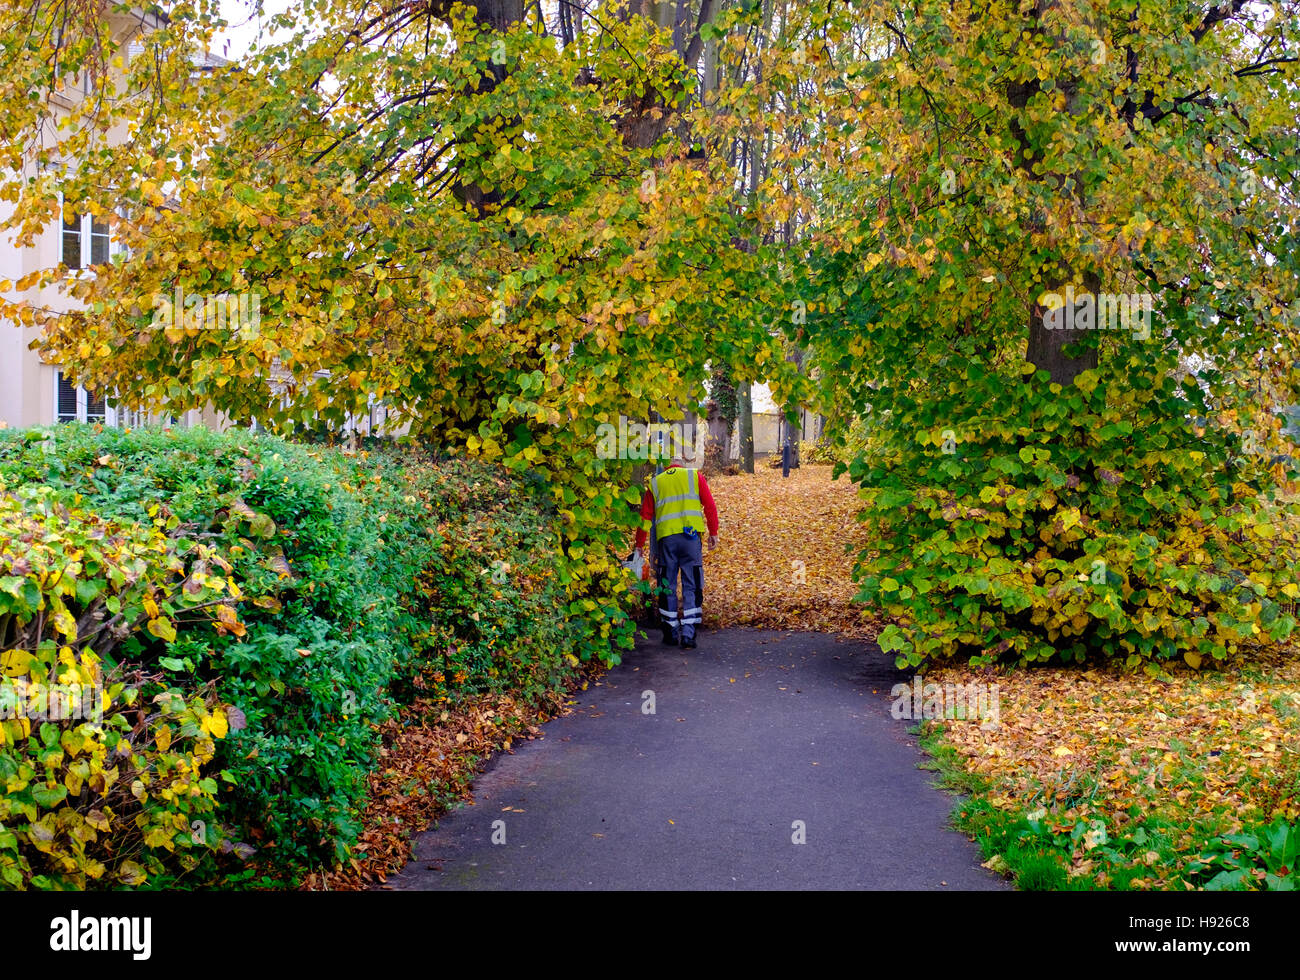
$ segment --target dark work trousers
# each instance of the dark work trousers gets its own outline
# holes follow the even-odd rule
[[[702,544],[699,534],[690,537],[679,533],[659,539],[660,559],[660,617],[665,634],[671,633],[683,641],[693,640],[702,617]],[[677,596],[679,572],[682,596],[679,607]],[[678,626],[680,610],[680,629]]]

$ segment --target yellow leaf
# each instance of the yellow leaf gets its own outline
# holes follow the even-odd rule
[[[224,712],[218,712],[207,716],[202,720],[201,727],[215,738],[224,738],[228,732],[228,723],[226,718]]]
[[[142,868],[133,861],[127,860],[122,865],[117,872],[120,880],[126,885],[131,886],[142,884],[146,879],[146,875]]]
[[[148,624],[148,632],[158,638],[168,642],[174,641],[177,635],[174,627],[166,617],[152,619]]]
[[[22,676],[27,674],[31,661],[35,659],[34,654],[20,650],[7,650],[0,653],[0,675],[13,676]]]
[[[75,619],[66,608],[59,608],[52,618],[52,624],[55,630],[72,640],[76,639],[77,632]]]

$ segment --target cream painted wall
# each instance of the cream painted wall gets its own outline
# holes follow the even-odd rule
[[[0,319],[0,426],[27,427],[54,423],[57,418],[56,394],[58,367],[44,361],[39,353],[28,348],[39,332]],[[19,248],[14,245],[12,233],[0,233],[0,280],[14,282],[31,273],[56,267],[61,261],[62,243],[61,226],[56,223],[38,236],[30,247]],[[25,299],[34,306],[56,311],[76,309],[81,304],[55,286],[45,288],[5,292],[6,299],[17,301]],[[231,424],[225,416],[209,408],[185,413],[178,421],[181,426],[206,425],[215,428],[227,428]],[[117,28],[124,45],[139,30],[140,17],[110,15],[110,22]],[[55,94],[49,98],[56,109],[65,111],[71,104],[67,99],[79,97],[75,89],[69,89],[66,94]],[[107,134],[110,141],[125,140],[126,128],[120,125]],[[0,221],[12,214],[13,208],[9,202],[0,202]]]
[[[0,319],[0,423],[13,427],[24,427],[55,422],[57,413],[55,399],[58,367],[44,361],[38,352],[30,349],[30,343],[39,335],[37,330],[19,327],[11,322]],[[14,282],[29,274],[57,266],[61,259],[62,226],[57,222],[42,232],[30,247],[15,247],[13,234],[0,232],[0,280]],[[80,304],[54,285],[47,288],[5,292],[6,300],[26,300],[34,306],[57,311],[75,309]],[[80,98],[80,91],[70,85],[65,91],[48,96],[50,104],[61,114],[73,105],[72,99]],[[137,21],[115,15],[108,18],[125,43],[138,27]],[[107,138],[114,141],[125,139],[125,127],[120,126],[110,131]],[[8,218],[13,212],[12,204],[0,201],[0,218]],[[35,163],[29,163],[25,176],[35,176]]]
[[[55,417],[55,391],[57,368],[43,362],[38,352],[28,347],[39,331],[29,328],[20,328],[12,322],[0,321],[0,421],[14,428],[53,422]],[[0,280],[15,281],[32,272],[58,263],[60,248],[60,230],[57,226],[44,230],[31,248],[18,249],[13,245],[12,236],[6,234],[0,241]],[[46,305],[56,309],[72,309],[75,302],[53,289],[31,289],[20,293],[9,291],[5,298],[15,300],[26,299],[34,305]],[[12,205],[0,202],[0,215],[12,211]]]

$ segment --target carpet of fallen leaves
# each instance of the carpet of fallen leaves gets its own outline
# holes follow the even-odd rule
[[[851,602],[857,588],[851,577],[855,554],[866,545],[864,529],[855,517],[862,506],[855,487],[845,475],[832,483],[829,466],[804,466],[783,478],[780,470],[759,464],[754,475],[711,476],[709,484],[720,514],[720,543],[715,550],[706,553],[704,569],[704,624],[706,628],[747,627],[831,632],[860,637],[875,637],[876,621]]]
[[[496,751],[510,752],[513,743],[540,737],[540,724],[570,710],[563,695],[555,695],[549,703],[533,707],[503,695],[480,695],[463,698],[457,704],[445,706],[422,700],[402,710],[401,714],[381,726],[382,746],[379,759],[369,778],[369,801],[364,814],[364,828],[352,859],[340,868],[310,874],[301,885],[303,890],[358,891],[384,884],[387,876],[403,868],[412,855],[412,835],[430,827],[456,800],[471,800],[470,782]]]
[[[1067,831],[1078,822],[1104,819],[1114,837],[1131,824],[1154,817],[1180,830],[1171,847],[1178,857],[1173,863],[1157,863],[1153,850],[1144,856],[1150,872],[1130,882],[1133,887],[1159,889],[1173,882],[1207,837],[1240,831],[1244,823],[1263,823],[1275,816],[1300,817],[1300,655],[1293,649],[1242,662],[1236,672],[1196,672],[1184,667],[1159,680],[1114,669],[1036,668],[1001,674],[968,668],[947,668],[925,672],[924,681],[944,685],[997,684],[997,722],[941,720],[943,741],[958,752],[966,769],[988,780],[987,800],[1000,809],[1017,812],[1046,810],[1058,831]],[[1086,838],[1073,854],[1071,874],[1085,875],[1095,872]]]

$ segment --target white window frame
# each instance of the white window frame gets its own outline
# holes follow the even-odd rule
[[[54,421],[59,424],[75,422],[86,423],[101,422],[99,417],[88,418],[88,410],[90,403],[90,397],[83,385],[75,385],[76,405],[75,418],[65,418],[60,401],[60,391],[63,381],[63,370],[56,366],[55,371],[54,398]],[[117,427],[117,410],[109,404],[109,400],[106,396],[103,401],[104,411],[102,422],[105,426]]]
[[[92,263],[94,217],[87,212],[80,215],[77,232],[79,240],[79,266],[69,268],[69,274],[93,275],[96,266],[103,263]],[[58,229],[58,252],[60,265],[64,260],[64,236],[69,230],[65,224],[65,212],[66,202],[61,190],[58,196],[59,204],[57,225]],[[108,228],[107,235],[107,255],[106,262],[112,262],[115,255],[128,251],[117,239],[105,214],[103,219]]]
[[[144,411],[119,407],[111,407],[106,405],[114,415],[114,427],[128,429],[137,429],[145,427],[150,421],[149,416]]]
[[[166,427],[190,429],[188,416],[175,416],[169,413],[153,416],[143,410],[130,409],[116,405],[108,395],[104,399],[104,411],[102,421],[97,415],[93,418],[87,417],[91,398],[84,386],[76,385],[76,418],[64,418],[61,409],[59,396],[63,375],[62,369],[55,365],[54,406],[54,419],[57,424],[76,422],[85,423],[102,423],[105,427],[135,429],[154,424]]]

